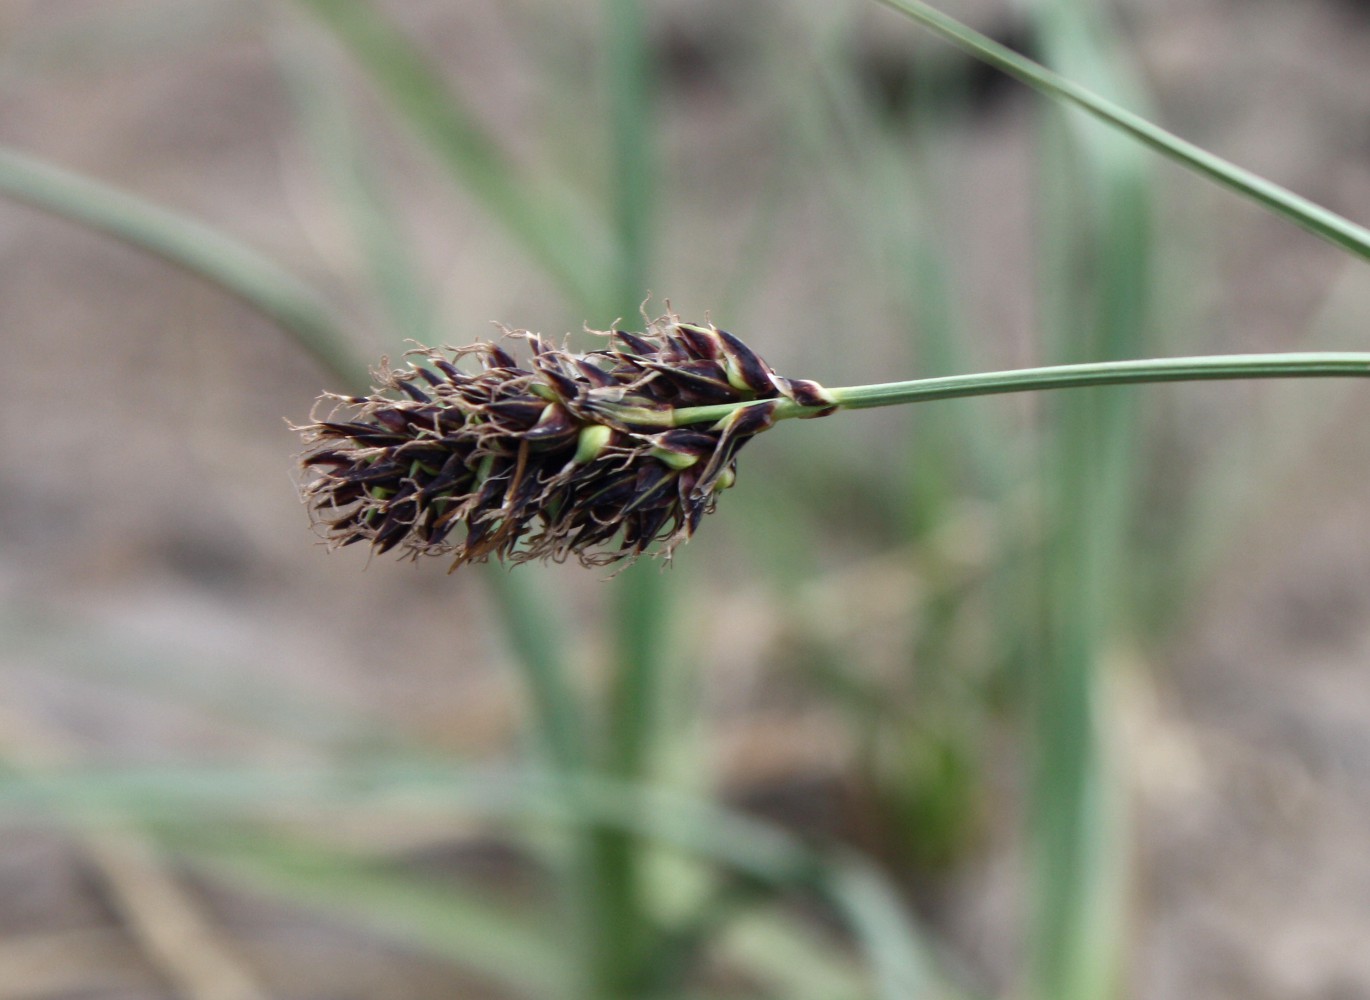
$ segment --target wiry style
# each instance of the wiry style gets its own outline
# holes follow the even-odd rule
[[[576,556],[585,565],[601,565],[642,554],[656,541],[665,555],[689,538],[735,477],[736,454],[749,439],[771,425],[782,400],[830,411],[831,400],[817,383],[782,378],[736,337],[711,325],[690,325],[671,316],[652,322],[646,333],[609,332],[607,349],[575,354],[524,330],[507,336],[526,342],[530,358],[525,368],[500,344],[484,342],[457,349],[416,348],[403,370],[381,365],[373,394],[362,396],[323,395],[329,414],[298,429],[305,440],[303,498],[326,539],[336,547],[366,541],[379,553],[399,547],[409,555],[452,555],[453,567],[494,557],[515,562]],[[754,401],[712,424],[677,428],[671,411],[686,407]]]

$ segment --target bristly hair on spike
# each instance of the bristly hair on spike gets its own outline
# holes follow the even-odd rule
[[[736,475],[736,455],[745,443],[770,425],[783,401],[829,413],[832,401],[818,383],[782,378],[736,337],[709,324],[689,324],[668,313],[639,334],[616,330],[602,334],[606,348],[578,355],[527,331],[506,331],[506,340],[522,341],[530,357],[525,367],[502,345],[486,342],[450,349],[415,348],[401,370],[382,363],[369,396],[322,395],[308,424],[296,427],[304,441],[302,497],[320,534],[334,547],[366,542],[376,551],[452,557],[452,567],[495,558],[517,563],[533,560],[563,561],[572,556],[593,567],[639,556],[657,543],[664,558],[690,537]],[[747,403],[711,425],[676,427],[672,414],[678,408]]]

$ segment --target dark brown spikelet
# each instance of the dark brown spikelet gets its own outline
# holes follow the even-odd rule
[[[608,332],[608,347],[588,354],[571,353],[525,331],[508,335],[524,341],[530,355],[525,367],[497,343],[479,343],[455,350],[416,349],[400,371],[383,365],[371,396],[321,396],[330,413],[298,429],[305,441],[303,499],[325,538],[335,547],[366,541],[375,550],[452,556],[453,566],[496,558],[518,562],[575,557],[588,566],[639,556],[658,541],[665,556],[689,537],[735,477],[736,454],[750,438],[771,425],[778,402],[789,399],[806,406],[827,406],[826,394],[816,383],[783,379],[734,336],[709,325],[687,324],[670,315],[651,323],[646,333]],[[671,429],[668,411],[676,408],[757,400],[715,423]]]

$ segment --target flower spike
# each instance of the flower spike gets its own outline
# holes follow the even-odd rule
[[[532,359],[523,368],[505,347],[486,342],[444,351],[418,347],[402,370],[382,365],[370,396],[321,396],[330,412],[297,429],[305,438],[303,499],[323,537],[334,547],[366,542],[378,553],[398,548],[407,555],[450,555],[453,569],[467,562],[577,559],[589,566],[636,558],[658,542],[664,557],[689,538],[736,476],[736,454],[749,439],[769,426],[782,402],[818,414],[832,410],[832,400],[817,383],[782,378],[737,338],[709,324],[688,324],[671,315],[652,322],[644,334],[612,331],[605,349],[578,355],[523,330],[507,337],[523,340]],[[722,404],[740,407],[710,424],[679,428],[678,410]]]

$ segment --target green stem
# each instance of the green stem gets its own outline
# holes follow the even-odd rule
[[[1052,98],[1078,108],[1193,171],[1216,182],[1363,259],[1370,260],[1370,230],[1168,132],[1150,122],[979,33],[919,0],[880,0],[888,6],[912,18],[965,51]]]
[[[1310,377],[1370,377],[1370,352],[1287,352],[1112,361],[1012,370],[827,389],[828,395],[840,409],[861,409],[950,398],[1067,388],[1161,382]],[[770,400],[753,401],[680,408],[668,413],[624,408],[618,412],[630,422],[650,423],[655,421],[677,427],[719,421],[742,407],[775,402]],[[776,419],[815,416],[822,408],[807,407],[783,399],[775,411]]]
[[[357,389],[368,385],[367,369],[348,348],[348,338],[328,305],[314,291],[264,255],[213,228],[105,184],[0,145],[0,194],[113,236],[219,285],[279,324],[324,367],[345,377]]]
[[[585,728],[579,697],[570,683],[561,650],[562,630],[546,609],[539,606],[544,602],[523,576],[492,567],[486,576],[498,615],[513,649],[518,666],[523,670],[534,716],[533,728],[543,743],[541,748],[551,767],[570,774],[584,767],[588,755]]]
[[[369,75],[375,87],[398,113],[396,118],[422,140],[463,189],[574,299],[581,302],[599,301],[603,293],[604,237],[569,202],[545,192],[545,186],[526,174],[458,92],[454,91],[411,41],[376,4],[359,0],[298,0],[330,30]]]
[[[631,317],[641,307],[655,253],[654,68],[648,28],[648,5],[641,0],[602,0],[602,55],[612,182],[611,204],[616,240],[610,316]],[[615,647],[604,699],[602,755],[595,761],[608,777],[630,783],[649,780],[655,739],[660,738],[660,692],[669,646],[664,634],[668,626],[665,576],[643,564],[629,569],[616,582],[614,597]],[[581,995],[587,1000],[631,1000],[645,996],[646,966],[655,934],[648,891],[643,879],[644,847],[625,830],[598,824],[585,830],[589,883],[585,888],[587,946]]]

